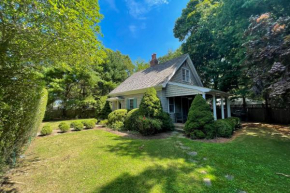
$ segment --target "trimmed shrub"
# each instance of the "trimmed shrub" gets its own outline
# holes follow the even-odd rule
[[[80,121],[75,121],[71,123],[71,124],[74,129],[74,130],[79,131],[83,130],[84,126],[82,122]]]
[[[98,116],[100,119],[108,119],[109,114],[112,112],[112,109],[111,109],[109,101],[106,101],[105,105],[104,106]]]
[[[44,126],[41,131],[41,135],[45,136],[46,135],[50,135],[52,132],[52,128],[51,127],[47,125],[48,126]]]
[[[234,130],[236,130],[240,128],[241,126],[241,122],[239,118],[237,117],[231,117],[226,119],[224,120],[226,120],[233,126]]]
[[[156,119],[148,118],[140,116],[139,116],[137,120],[139,131],[141,134],[146,136],[148,135],[152,135],[162,130],[162,122],[160,120]]]
[[[99,122],[100,125],[105,126],[108,124],[108,120],[106,119],[102,120]]]
[[[123,130],[124,126],[124,123],[120,121],[117,121],[115,122],[111,125],[110,126],[112,129],[117,130]]]
[[[194,130],[191,134],[190,132],[190,137],[193,139],[204,139],[206,137],[204,133],[200,130]]]
[[[98,121],[99,120],[95,119],[90,120],[93,121],[95,125],[96,125]]]
[[[174,124],[169,114],[165,112],[162,112],[158,117],[158,118],[162,123],[162,131],[173,131],[175,128]]]
[[[215,128],[215,124],[213,121],[213,123],[205,125],[204,128],[204,133],[206,133],[206,137],[204,138],[208,139],[212,139],[216,137],[217,135],[216,126]]]
[[[86,129],[91,129],[95,127],[95,121],[93,120],[86,120],[82,122]]]
[[[228,138],[231,137],[231,136],[233,132],[232,126],[227,122],[229,121],[223,120],[218,120],[216,121],[215,122],[215,126],[217,131],[217,135],[220,137],[224,137]]]
[[[125,109],[118,109],[120,110],[116,110],[109,114],[108,119],[108,126],[113,128],[114,129],[122,129],[124,125],[124,122],[127,114],[127,110]],[[121,124],[116,122],[121,122],[123,125],[122,127],[118,127],[121,126]]]
[[[69,131],[70,127],[66,122],[61,122],[58,127],[60,127],[58,128],[62,131],[60,132],[65,132]]]
[[[145,92],[140,104],[139,111],[140,109],[140,114],[146,116],[144,117],[154,118],[161,114],[162,112],[162,106],[160,101],[157,95],[155,88],[150,88]]]
[[[128,112],[126,118],[124,122],[124,128],[127,130],[138,131],[138,127],[137,120],[140,114],[139,110],[137,107],[136,109],[132,109],[132,110]]]
[[[214,120],[213,113],[212,113],[209,105],[207,104],[205,100],[201,95],[197,95],[193,101],[189,110],[188,117],[184,128],[186,135],[190,136],[191,135],[195,135],[194,131],[196,130],[200,130],[201,131],[205,134],[206,138],[211,138],[212,136],[212,130],[208,127],[205,126],[213,124]]]

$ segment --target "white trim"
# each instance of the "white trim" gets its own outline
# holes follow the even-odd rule
[[[216,97],[217,96],[213,95],[213,108],[214,120],[217,120],[217,116],[216,105]]]
[[[211,89],[203,87],[196,86],[192,85],[188,85],[174,82],[168,82],[168,84],[178,86],[187,88],[192,89],[194,89],[200,91],[201,93],[210,92],[211,90]]]
[[[206,94],[204,93],[202,93],[202,97],[206,100]]]
[[[227,99],[227,113],[228,117],[231,117],[231,107],[230,106],[231,102],[228,96]]]
[[[186,68],[187,67],[183,67],[181,68],[182,72],[181,71],[182,75],[182,81],[186,83],[191,83],[191,75],[190,71],[191,73],[190,69]],[[183,77],[183,70],[185,70],[185,80],[187,76],[186,77],[187,71],[189,76],[188,79],[189,77],[188,81],[184,80]]]
[[[223,97],[221,97],[221,113],[222,119],[225,119],[224,110],[224,106],[223,101],[224,103]]]
[[[129,100],[129,106],[128,104],[129,109],[134,109],[134,99],[136,98],[130,98],[126,99]],[[133,108],[130,108],[130,100],[133,100]]]
[[[137,94],[144,94],[147,89],[151,88],[155,88],[157,92],[158,91],[162,90],[162,88],[164,86],[160,85],[156,85],[158,86],[144,88],[136,90],[127,91],[123,92],[115,93],[112,94],[110,93],[107,95],[112,97],[119,96],[123,96]]]

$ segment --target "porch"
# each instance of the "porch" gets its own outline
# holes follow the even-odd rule
[[[173,88],[167,90],[171,92],[166,92],[166,97],[168,101],[168,112],[175,123],[185,123],[187,119],[188,113],[192,103],[196,95],[201,94],[210,106],[212,110],[214,116],[214,120],[221,119],[225,119],[225,117],[231,117],[231,113],[229,95],[230,94],[220,91],[203,87],[183,85],[178,85],[175,83],[171,83],[169,88]],[[182,92],[184,88],[187,89],[186,92]],[[217,105],[220,109],[218,113],[217,109]],[[176,92],[177,90],[181,92]]]

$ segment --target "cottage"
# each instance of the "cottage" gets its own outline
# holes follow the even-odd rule
[[[221,101],[221,116],[223,120],[225,118],[224,105],[225,98],[226,100],[228,117],[231,116],[229,94],[224,92],[204,87],[189,55],[187,54],[178,57],[164,63],[159,64],[155,54],[153,53],[149,68],[134,74],[128,78],[116,88],[110,92],[108,101],[112,103],[113,110],[120,109],[131,109],[138,108],[144,93],[147,88],[153,87],[156,89],[158,97],[160,98],[162,105],[164,111],[170,114],[171,118],[176,122],[184,122],[186,121],[190,106],[192,101],[197,94],[201,94],[204,98],[208,97],[212,98],[212,107],[215,120],[217,119],[216,102],[217,97],[219,97]]]

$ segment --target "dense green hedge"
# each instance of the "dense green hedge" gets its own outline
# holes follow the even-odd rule
[[[66,132],[69,131],[70,127],[66,122],[61,122],[58,127],[59,127],[59,128],[62,132]]]
[[[217,135],[220,137],[224,137],[228,138],[232,136],[233,130],[234,128],[227,120],[223,119],[225,120],[220,119],[215,122],[215,128],[217,132]]]
[[[138,108],[134,109],[132,109],[132,110],[128,112],[126,118],[124,122],[124,126],[126,130],[134,131],[138,131],[139,130],[138,127],[137,120],[140,114],[140,112]]]
[[[162,129],[162,124],[161,120],[152,118],[148,118],[141,116],[140,115],[137,119],[137,123],[139,132],[143,135],[147,136],[148,135],[152,135],[161,131]]]
[[[75,121],[71,123],[71,126],[75,129],[73,130],[79,131],[83,130],[84,126],[82,122],[80,121]]]
[[[118,109],[120,110],[116,110],[112,112],[108,115],[108,126],[114,129],[119,130],[123,129],[124,127],[124,122],[127,114],[127,110],[125,109]]]
[[[1,82],[0,89],[0,156],[0,165],[5,164],[14,164],[18,155],[22,152],[24,147],[31,141],[33,137],[35,137],[44,116],[45,111],[48,97],[47,92],[36,79],[38,78],[33,74],[28,74],[30,80],[24,79],[21,81],[13,80],[6,82]]]

